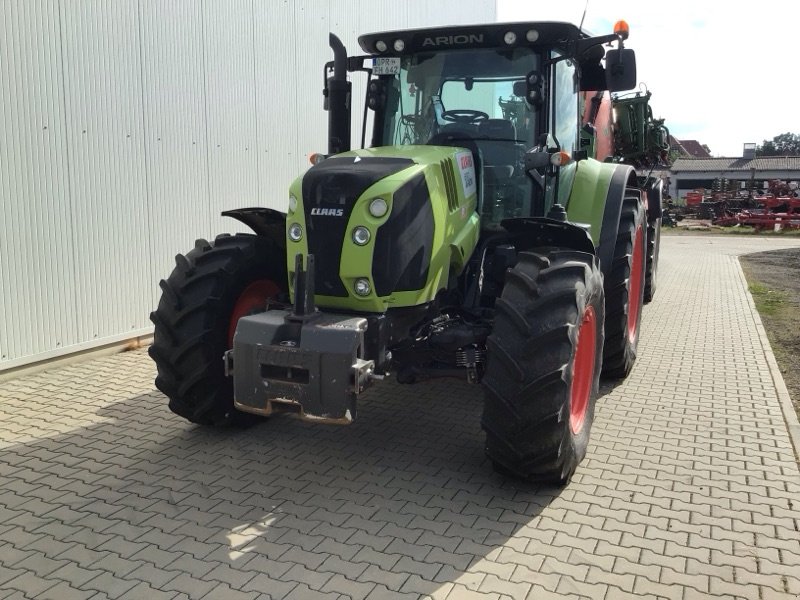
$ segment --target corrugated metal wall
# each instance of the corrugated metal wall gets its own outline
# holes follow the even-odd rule
[[[158,300],[157,281],[169,273],[175,253],[189,251],[195,238],[241,229],[218,216],[221,210],[256,205],[285,208],[287,184],[305,169],[309,152],[326,150],[327,115],[322,109],[322,66],[332,57],[326,41],[329,30],[338,34],[352,54],[360,53],[355,42],[359,32],[495,20],[495,0],[205,0],[4,0],[0,2],[0,354],[0,370],[149,333],[148,315]],[[359,120],[363,105],[357,93],[353,120]]]

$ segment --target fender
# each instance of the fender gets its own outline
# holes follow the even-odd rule
[[[257,235],[268,239],[274,243],[285,255],[286,249],[286,214],[273,209],[261,207],[252,207],[223,211],[221,215],[233,218],[241,222],[251,228]]]
[[[597,253],[600,259],[601,270],[604,276],[608,276],[612,264],[625,192],[628,187],[638,187],[635,169],[631,166],[619,163],[612,174],[608,190],[604,209]]]
[[[514,236],[514,242],[518,252],[541,246],[557,246],[569,248],[594,255],[596,254],[595,247],[588,232],[583,228],[572,223],[541,217],[523,217],[519,218],[506,219],[501,222],[502,227]]]
[[[655,179],[651,179],[646,185],[647,201],[647,219],[649,223],[656,220],[662,216],[663,204],[663,180],[659,178]]]

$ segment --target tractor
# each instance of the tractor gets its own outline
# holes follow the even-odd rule
[[[601,375],[625,378],[636,358],[646,286],[652,291],[657,253],[649,252],[648,226],[660,226],[660,185],[639,179],[633,165],[614,160],[610,94],[636,87],[635,52],[623,46],[629,30],[621,20],[610,34],[594,36],[569,23],[535,22],[416,29],[368,34],[358,38],[364,54],[351,57],[334,33],[329,39],[334,59],[324,66],[324,107],[328,112],[328,151],[289,186],[285,212],[257,206],[222,213],[247,225],[254,233],[217,236],[213,242],[199,240],[160,284],[162,296],[151,318],[156,328],[149,352],[158,367],[156,385],[169,399],[169,409],[196,424],[236,424],[286,411],[314,422],[348,424],[356,419],[359,395],[392,372],[400,383],[409,384],[452,376],[483,387],[485,451],[494,469],[507,476],[559,484],[567,483],[586,452]],[[353,87],[349,74],[366,78],[360,148],[351,148]]]

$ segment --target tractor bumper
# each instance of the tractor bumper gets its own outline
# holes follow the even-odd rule
[[[233,375],[235,407],[241,411],[269,416],[275,412],[293,412],[307,420],[347,424],[356,418],[356,397],[364,391],[374,376],[374,361],[364,359],[364,337],[368,325],[367,318],[318,312],[299,319],[290,311],[274,310],[239,319],[232,349],[225,356],[226,372]]]

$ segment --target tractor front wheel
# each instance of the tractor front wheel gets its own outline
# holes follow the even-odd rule
[[[494,329],[488,340],[488,362],[484,378],[485,396],[482,425],[486,433],[486,452],[498,472],[527,479],[559,484],[567,483],[586,453],[598,387],[603,346],[604,294],[598,260],[592,254],[562,249],[542,249],[537,251],[520,253],[517,265],[508,271],[502,295],[497,299]]]
[[[157,310],[150,315],[155,327],[153,344],[148,350],[157,366],[158,374],[154,385],[169,398],[169,409],[194,423],[205,425],[244,424],[255,420],[254,416],[234,409],[232,377],[225,377],[223,359],[224,352],[231,348],[237,321],[243,316],[264,310],[268,301],[284,291],[286,279],[286,261],[268,240],[251,234],[219,235],[213,243],[198,239],[194,249],[187,254],[176,256],[176,266],[168,278],[159,282],[163,292]]]

